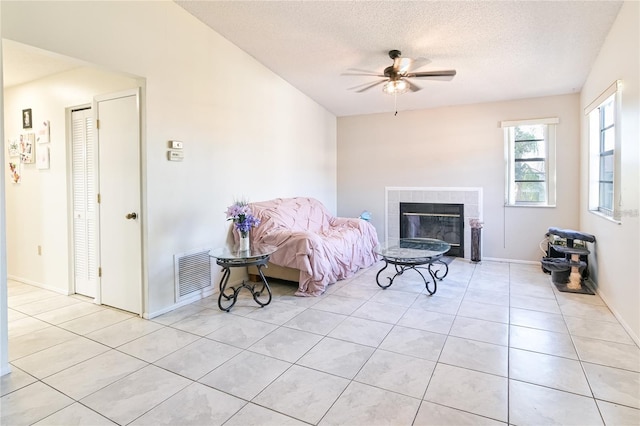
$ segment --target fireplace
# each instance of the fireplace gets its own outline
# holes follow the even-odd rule
[[[468,223],[472,219],[483,220],[483,189],[479,187],[385,187],[385,211],[384,234],[386,242],[400,238],[400,203],[451,203],[464,204],[464,224]],[[470,226],[464,226],[463,235],[465,258],[470,259],[471,235],[471,230]]]
[[[400,238],[434,238],[448,242],[452,246],[447,255],[457,257],[464,257],[464,204],[422,203],[400,202]]]

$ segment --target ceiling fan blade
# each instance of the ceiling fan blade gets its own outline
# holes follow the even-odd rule
[[[375,74],[379,74],[379,72],[365,69],[355,68],[348,68],[347,71],[353,72],[364,73]]]
[[[371,83],[362,88],[363,89],[356,90],[357,93],[361,93],[374,87],[384,83],[388,81],[387,79],[383,79],[376,82],[372,83]],[[354,89],[360,86],[357,86],[352,89]]]
[[[401,74],[408,72],[412,65],[413,60],[411,58],[403,57],[398,57],[394,59],[393,69],[398,73]]]
[[[404,74],[408,72],[413,66],[414,60],[410,58],[400,58],[400,63],[399,72],[400,74]]]
[[[378,73],[368,72],[361,72],[359,73],[341,73],[342,76],[369,76],[382,77],[386,77],[383,75]]]
[[[358,89],[363,88],[366,86],[369,86],[374,83],[371,83],[369,80],[368,82],[359,84],[348,88],[347,90],[354,90]]]
[[[413,91],[411,92],[416,92],[420,90],[422,90],[422,88],[416,85],[407,79],[406,78],[404,79],[408,84],[409,90]]]
[[[442,71],[432,71],[422,72],[408,73],[407,72],[406,77],[415,77],[419,78],[432,77],[451,77],[451,78],[456,75],[456,71],[454,70],[444,70]]]
[[[418,69],[431,63],[431,60],[428,59],[424,57],[418,57],[413,59],[410,67],[407,71],[407,72]]]

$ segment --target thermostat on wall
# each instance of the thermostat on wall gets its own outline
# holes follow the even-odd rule
[[[175,140],[171,140],[170,142],[169,140],[169,147],[172,149],[182,149],[183,147],[183,143],[180,141]]]
[[[184,152],[180,151],[170,150],[168,152],[168,160],[171,161],[182,161],[184,157]]]

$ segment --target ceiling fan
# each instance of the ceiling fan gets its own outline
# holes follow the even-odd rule
[[[368,76],[383,77],[383,79],[372,83],[367,83],[350,88],[358,93],[361,93],[379,85],[383,84],[383,92],[390,94],[400,94],[410,90],[414,92],[423,89],[409,80],[410,78],[435,78],[449,80],[453,78],[456,74],[455,70],[412,72],[411,70],[415,65],[422,66],[429,62],[424,59],[413,59],[401,56],[401,51],[393,49],[388,52],[389,57],[393,60],[393,65],[386,67],[382,74],[367,71],[363,71],[358,73],[345,73],[342,75],[349,75]],[[357,72],[362,70],[353,70]]]

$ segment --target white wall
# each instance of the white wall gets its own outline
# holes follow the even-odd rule
[[[538,247],[549,226],[572,228],[578,227],[579,173],[579,94],[558,96],[414,111],[400,111],[396,117],[391,113],[338,118],[338,203],[340,215],[356,216],[366,209],[373,213],[373,222],[380,238],[384,239],[385,186],[410,187],[483,187],[483,258],[490,258],[538,261],[542,254]],[[557,126],[557,208],[504,207],[504,139],[500,121],[538,118],[559,117],[560,122]]]
[[[145,312],[150,315],[174,304],[173,255],[194,249],[221,245],[225,241],[228,227],[224,214],[227,206],[240,196],[256,201],[277,197],[304,195],[317,197],[334,213],[336,208],[336,118],[331,114],[172,2],[10,2],[2,1],[2,37],[100,65],[107,69],[124,72],[145,78],[143,126],[143,213],[145,217],[144,241],[148,290]],[[167,162],[167,140],[183,140],[185,158],[183,162]]]
[[[50,123],[50,144],[35,145],[36,151],[48,147],[50,151],[50,169],[37,169],[36,163],[22,164],[21,182],[17,184],[10,181],[6,183],[6,233],[8,250],[7,259],[10,278],[37,285],[67,294],[70,290],[69,251],[69,230],[67,217],[69,196],[67,189],[68,152],[67,147],[66,108],[91,104],[93,96],[136,87],[138,83],[134,79],[90,68],[77,68],[72,71],[61,73],[26,84],[7,88],[4,92],[5,113],[4,118],[4,129],[7,139],[16,139],[22,133],[38,131],[39,123],[47,119]],[[32,108],[33,129],[22,129],[22,109]],[[41,255],[36,249],[41,246]]]
[[[621,79],[623,83],[622,96],[621,137],[621,225],[611,222],[588,211],[588,170],[589,158],[588,119],[582,114],[581,163],[581,184],[580,225],[582,230],[596,235],[595,253],[591,258],[591,264],[597,269],[594,278],[597,282],[599,292],[608,305],[628,329],[636,341],[640,343],[640,228],[639,224],[640,168],[640,2],[625,2],[595,62],[583,87],[580,102],[583,109],[616,80]]]

